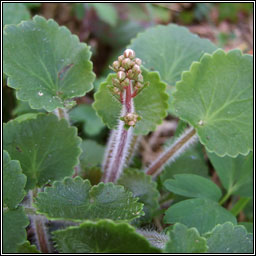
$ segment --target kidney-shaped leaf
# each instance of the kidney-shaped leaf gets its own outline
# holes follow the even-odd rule
[[[230,221],[235,224],[237,223],[236,218],[228,211],[224,208],[219,205],[218,203],[208,199],[197,198],[195,199],[190,199],[179,202],[170,207],[166,212],[164,219],[165,223],[174,223],[179,222],[189,227],[194,227],[202,234],[209,231],[218,224],[221,224],[227,221]]]
[[[57,23],[51,19],[47,20],[39,16],[35,16],[33,20],[23,22],[18,25],[10,25],[5,27],[3,43],[4,65],[4,71],[8,77],[8,85],[17,90],[17,98],[24,101],[29,101],[31,108],[38,109],[43,108],[50,112],[56,108],[65,106],[68,100],[74,97],[83,96],[87,92],[92,89],[92,83],[94,79],[94,74],[92,71],[92,64],[89,60],[91,55],[90,51],[87,45],[79,42],[78,37],[74,35],[65,27],[59,27]]]
[[[160,81],[160,78],[157,72],[150,72],[143,70],[142,74],[144,78],[145,83],[149,82],[149,86],[143,89],[134,99],[135,110],[138,115],[142,118],[136,125],[134,129],[134,134],[138,135],[141,134],[145,135],[151,131],[155,130],[156,126],[162,122],[163,118],[167,115],[168,101],[168,96],[165,91],[166,87],[166,84]],[[122,105],[111,93],[107,86],[112,84],[112,78],[116,75],[110,74],[107,78],[105,82],[101,83],[100,88],[95,95],[95,102],[93,106],[106,125],[111,129],[115,128],[117,126],[120,115]]]
[[[45,214],[49,219],[61,219],[78,220],[107,218],[117,220],[131,220],[140,216],[144,213],[142,211],[143,205],[137,202],[139,198],[134,198],[131,192],[125,191],[123,186],[117,185],[110,183],[105,184],[101,183],[92,187],[88,180],[83,180],[79,177],[74,178],[76,179],[66,178],[62,182],[58,181],[55,182],[52,187],[47,187],[44,192],[39,193],[35,204],[39,213]]]
[[[147,240],[141,235],[135,232],[135,228],[127,223],[115,223],[109,220],[101,220],[97,222],[93,222],[87,221],[79,226],[77,227],[70,227],[64,230],[60,230],[53,232],[54,240],[55,241],[57,250],[62,253],[160,253],[160,250],[156,248],[151,246]]]
[[[19,160],[23,171],[27,178],[26,189],[34,188],[36,185],[41,186],[48,182],[60,179],[73,173],[73,169],[78,162],[78,158],[81,152],[80,145],[81,140],[77,135],[77,129],[74,127],[69,127],[67,121],[63,119],[59,120],[54,114],[39,114],[36,119],[26,120],[20,123],[13,121],[9,121],[3,128],[3,148],[8,151],[12,159]]]
[[[4,150],[3,153],[3,201],[8,207],[9,208],[15,208],[21,202],[25,195],[25,191],[24,189],[26,182],[27,178],[26,177],[22,172],[20,165],[20,163],[16,160],[11,160],[9,155],[7,151]]]
[[[154,70],[159,71],[162,79],[171,85],[175,85],[176,81],[180,80],[181,74],[183,71],[188,70],[192,62],[200,59],[204,52],[210,53],[216,50],[216,46],[206,39],[203,39],[192,33],[186,28],[172,24],[166,26],[160,25],[149,29],[144,32],[138,34],[137,38],[133,39],[129,48],[135,50],[137,57],[142,58],[142,64],[149,70]]]
[[[214,152],[220,156],[228,155],[234,157],[240,153],[246,155],[253,147],[253,59],[251,55],[242,55],[241,50],[233,50],[227,53],[222,50],[216,50],[213,55],[205,54],[200,62],[196,62],[191,65],[190,71],[184,72],[182,76],[182,80],[176,84],[177,91],[174,94],[174,106],[176,110],[176,114],[182,119],[189,122],[196,129],[201,143],[205,145],[208,151]]]
[[[253,234],[249,233],[247,233],[247,231],[244,226],[239,225],[235,225],[231,222],[227,222],[221,225],[218,225],[210,232],[204,235],[207,239],[207,244],[209,248],[207,252],[208,253],[232,253],[236,254],[241,253],[253,253]]]

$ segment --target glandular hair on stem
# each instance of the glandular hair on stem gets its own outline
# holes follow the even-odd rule
[[[152,231],[144,229],[137,229],[136,232],[144,236],[150,243],[151,244],[156,247],[160,249],[164,249],[166,243],[169,239],[168,235],[161,233],[156,232],[158,231]]]
[[[152,176],[155,177],[159,174],[160,174],[164,167],[172,162],[183,153],[192,145],[198,140],[198,137],[194,128],[190,127],[177,138],[170,147],[169,147],[150,165],[146,171],[147,174]]]
[[[40,215],[32,215],[30,216],[31,222],[31,226],[34,232],[37,248],[43,253],[51,253],[52,251],[52,247],[50,243],[48,232],[46,225],[48,221],[44,216]]]

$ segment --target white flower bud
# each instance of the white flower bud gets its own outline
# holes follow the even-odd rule
[[[135,52],[131,49],[126,49],[124,52],[124,57],[127,58],[134,59],[135,57]]]
[[[118,58],[118,60],[121,66],[122,60],[124,60],[124,56],[122,55],[121,54]]]
[[[134,126],[135,125],[135,121],[129,121],[128,124],[130,126]]]
[[[141,59],[137,58],[134,59],[136,60],[134,60],[136,64],[140,66],[142,63]]]
[[[118,71],[119,67],[120,67],[120,63],[118,61],[114,61],[112,65],[115,70]]]
[[[126,77],[125,72],[121,71],[120,70],[117,74],[117,78],[121,81],[123,81],[125,78]]]
[[[142,72],[141,71],[140,67],[136,64],[135,64],[132,69],[133,72],[137,75],[138,75]]]
[[[143,81],[143,77],[142,74],[139,74],[137,80],[139,81],[137,82],[143,83],[144,79]]]
[[[129,86],[129,80],[130,79],[126,78],[125,79],[121,84],[122,87],[126,87]]]
[[[122,67],[126,69],[127,70],[131,68],[133,64],[133,63],[129,58],[125,58],[122,62]]]

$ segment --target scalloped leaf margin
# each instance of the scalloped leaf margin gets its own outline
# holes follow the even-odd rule
[[[209,152],[213,152],[220,156],[228,155],[235,158],[238,154],[247,155],[253,148],[253,79],[253,73],[252,56],[247,54],[243,55],[240,50],[232,50],[227,53],[218,48],[212,55],[206,54],[201,58],[200,62],[194,62],[191,66],[189,71],[183,72],[181,81],[177,82],[174,94],[174,105],[176,114],[183,120],[189,123],[196,129],[201,143],[206,147]]]
[[[69,102],[71,98],[83,96],[94,87],[92,83],[96,76],[92,71],[92,62],[90,61],[91,53],[88,46],[84,43],[80,43],[78,37],[74,35],[64,26],[60,26],[52,19],[47,20],[40,16],[35,16],[31,21],[23,21],[17,25],[7,25],[4,30],[3,43],[3,54],[4,72],[8,77],[7,85],[17,90],[15,95],[19,100],[28,101],[31,108],[36,109],[43,108],[49,112],[57,108],[66,106]]]

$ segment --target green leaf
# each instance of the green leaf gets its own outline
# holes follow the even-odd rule
[[[207,252],[210,253],[253,253],[253,234],[247,233],[245,227],[239,225],[235,225],[231,222],[227,222],[221,225],[218,225],[210,232],[204,235],[207,239],[207,244],[209,248]]]
[[[23,3],[3,3],[3,28],[5,25],[12,24],[17,24],[21,22],[22,20],[26,20],[30,19],[30,14],[26,7],[25,7]]]
[[[134,49],[138,57],[142,59],[142,65],[149,70],[154,70],[159,71],[161,78],[169,84],[171,85],[175,85],[176,81],[180,80],[181,74],[184,70],[188,70],[192,62],[199,60],[202,55],[206,52],[211,53],[217,48],[209,40],[200,38],[196,35],[189,32],[187,28],[171,24],[166,26],[160,25],[148,29],[144,32],[138,34],[137,38],[133,39],[130,46],[128,48]]]
[[[19,161],[13,160],[12,161],[7,151],[4,150],[3,153],[3,200],[4,204],[8,206],[8,208],[16,208],[18,204],[22,201],[26,193],[24,189],[26,182],[27,178],[26,177],[22,172]]]
[[[228,155],[235,158],[239,153],[246,155],[253,148],[253,68],[252,55],[242,55],[241,50],[233,50],[227,53],[222,50],[216,50],[213,55],[205,54],[200,62],[196,62],[191,65],[190,71],[184,72],[182,76],[182,80],[176,84],[177,91],[174,94],[174,105],[176,110],[176,114],[183,120],[189,122],[196,130],[202,144],[206,147],[208,151],[213,152],[220,156]]]
[[[169,233],[170,240],[166,243],[165,252],[168,253],[201,253],[206,252],[208,248],[206,244],[206,239],[200,236],[199,231],[195,228],[188,228],[184,225],[179,223],[176,223],[173,228]]]
[[[72,175],[73,169],[78,163],[78,158],[81,151],[79,145],[81,140],[77,135],[77,128],[69,126],[66,120],[59,120],[54,114],[39,114],[36,119],[27,120],[20,123],[14,120],[9,122],[3,126],[3,148],[8,151],[12,159],[19,160],[21,166],[24,173],[27,177],[26,189],[31,189],[36,186],[41,186],[51,181],[61,179],[66,176]]]
[[[165,185],[166,189],[176,194],[192,198],[190,197],[203,198],[210,199],[214,201],[218,201],[220,198],[222,194],[220,188],[214,183],[210,180],[206,178],[197,175],[191,174],[177,174],[179,175],[174,175],[174,179],[169,179],[164,182],[164,187]]]
[[[42,3],[36,3],[32,2],[34,3],[23,3],[23,6],[24,4],[27,8],[31,8],[32,9],[33,8],[40,7]]]
[[[115,26],[117,24],[118,18],[117,11],[114,6],[113,4],[109,3],[89,3],[89,6],[91,6],[96,10],[97,14],[101,20],[105,22],[111,26]]]
[[[8,86],[17,89],[16,95],[18,99],[25,101],[29,101],[31,108],[38,109],[43,108],[49,112],[59,107],[65,107],[71,98],[82,96],[93,88],[92,83],[95,76],[92,70],[92,64],[89,60],[91,55],[89,48],[86,44],[80,43],[78,37],[74,35],[65,27],[59,27],[57,23],[51,19],[47,20],[40,16],[36,16],[30,21],[25,21],[18,25],[5,26],[3,43],[4,51],[4,71],[8,77]]]
[[[29,222],[28,218],[26,216],[22,207],[20,207],[14,210],[5,210],[3,213],[3,252],[6,253],[17,253],[18,245],[23,244],[26,240],[26,226],[28,226]]]
[[[254,232],[253,229],[254,231],[254,226],[252,222],[239,222],[238,225],[241,225],[245,227],[249,233],[253,233]]]
[[[80,104],[69,112],[70,120],[75,123],[76,122],[81,122],[83,123],[83,127],[84,133],[85,133],[91,136],[97,135],[102,129],[104,126],[103,122],[101,120],[96,114],[95,110],[93,109],[91,105],[88,105]]]
[[[235,224],[237,223],[236,218],[228,211],[224,208],[219,205],[218,203],[208,199],[198,198],[192,199],[184,200],[173,205],[167,210],[164,219],[164,223],[174,223],[179,222],[189,227],[193,227],[197,228],[201,235],[202,234],[209,231],[218,224],[221,224],[227,221],[230,221]]]
[[[105,149],[105,147],[99,144],[95,141],[87,139],[87,140],[82,141],[81,147],[82,149],[82,153],[80,156],[80,162],[82,169],[86,169],[97,166],[100,166],[102,162]]]
[[[124,187],[132,192],[134,197],[138,197],[140,202],[144,204],[143,211],[145,212],[145,216],[143,216],[138,219],[136,219],[136,222],[144,223],[145,222],[149,222],[152,218],[154,211],[159,207],[158,200],[158,199],[160,195],[157,189],[157,184],[153,181],[151,176],[147,175],[143,172],[135,169],[128,169],[123,172],[123,173],[117,182],[119,184],[124,186]]]
[[[147,240],[141,235],[135,232],[135,228],[130,225],[126,223],[116,223],[110,220],[101,220],[97,222],[93,222],[87,221],[79,226],[77,227],[70,227],[64,230],[60,230],[53,232],[54,240],[55,241],[57,250],[61,253],[160,253],[160,250],[151,246]]]
[[[26,242],[18,247],[17,253],[30,254],[40,253],[40,251],[38,251],[35,245],[31,245],[29,241],[26,241]]]
[[[165,83],[161,82],[159,76],[157,72],[150,72],[143,70],[142,74],[144,78],[145,83],[149,82],[149,86],[143,89],[134,99],[135,110],[138,115],[142,117],[142,119],[136,125],[134,129],[134,134],[137,135],[143,134],[144,135],[148,134],[151,131],[155,130],[157,125],[161,123],[163,119],[167,114],[168,102],[168,95],[165,93],[166,85]],[[111,93],[107,86],[112,84],[112,79],[116,74],[110,74],[107,78],[105,82],[101,83],[100,88],[95,95],[95,102],[93,105],[97,113],[102,119],[105,124],[111,129],[113,129],[117,126],[120,115],[121,109],[121,104]]]
[[[36,203],[35,204],[39,213],[46,215],[50,219],[64,219],[76,221],[89,219],[93,220],[103,218],[107,218],[117,220],[131,220],[140,216],[143,214],[142,210],[143,204],[137,202],[139,198],[134,198],[131,192],[125,191],[123,186],[114,185],[113,183],[99,183],[98,185],[91,187],[89,180],[82,180],[79,176],[74,179],[66,177],[62,182],[58,181],[54,182],[52,187],[47,187],[44,192],[39,193],[36,199]]]
[[[166,180],[174,177],[175,174],[180,174],[187,173],[196,174],[204,177],[208,177],[208,168],[204,158],[202,147],[200,143],[198,143],[194,145],[178,158],[171,164],[166,166],[160,176],[161,181],[162,183]]]
[[[222,184],[229,194],[233,194],[238,195],[245,197],[252,197],[253,193],[253,151],[246,156],[238,155],[235,159],[228,156],[222,157],[217,156],[216,154],[207,152],[208,156],[216,171],[220,179]]]

